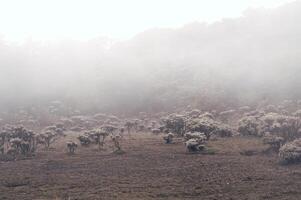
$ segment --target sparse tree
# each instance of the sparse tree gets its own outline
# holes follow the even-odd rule
[[[60,136],[58,134],[51,131],[46,131],[42,133],[37,136],[37,143],[40,144],[44,145],[46,149],[49,149],[51,144],[53,144]]]
[[[67,143],[67,147],[69,155],[70,154],[74,154],[76,149],[77,149],[77,145],[78,147],[77,143],[73,142],[74,141],[70,141],[68,142]]]
[[[119,135],[115,135],[111,137],[112,140],[114,144],[114,147],[118,150],[116,151],[121,151],[121,147],[120,142],[121,136]]]
[[[98,149],[101,150],[103,148],[105,141],[106,137],[109,136],[109,133],[101,129],[94,129],[96,130],[92,130],[90,133],[90,137],[94,139],[95,143],[98,145]]]
[[[131,134],[131,130],[134,126],[134,123],[130,121],[127,121],[124,126],[126,127],[127,132],[130,137]]]

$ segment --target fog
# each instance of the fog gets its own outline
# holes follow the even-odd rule
[[[179,28],[157,28],[146,30],[128,40],[118,41],[105,37],[100,37],[87,41],[67,40],[41,42],[32,38],[21,44],[7,42],[4,38],[0,39],[0,107],[2,111],[23,107],[46,105],[51,101],[58,100],[84,112],[94,112],[98,111],[127,114],[133,114],[143,111],[154,112],[183,107],[189,105],[206,109],[226,109],[227,107],[258,103],[263,100],[276,101],[301,98],[301,82],[300,78],[301,68],[301,26],[299,22],[301,18],[301,3],[297,1],[272,9],[249,9],[245,11],[242,17],[225,19],[212,23],[191,22]]]

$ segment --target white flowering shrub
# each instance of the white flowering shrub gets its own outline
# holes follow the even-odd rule
[[[197,152],[201,151],[205,149],[204,140],[200,139],[198,139],[192,138],[194,139],[189,139],[189,140],[185,142],[185,145],[189,153],[190,152]]]
[[[105,131],[102,129],[95,129],[89,132],[89,136],[92,140],[93,141],[98,145],[99,151],[102,147],[103,149],[104,143],[105,145],[105,140],[110,133],[106,131]]]
[[[282,162],[287,164],[290,163],[300,162],[301,160],[301,139],[297,139],[291,142],[287,143],[280,148],[279,151],[279,156]]]
[[[217,128],[211,133],[220,137],[230,137],[234,135],[235,134],[235,130],[233,128],[226,124],[221,123],[219,124],[218,124]]]
[[[161,119],[161,120],[165,127],[168,131],[169,132],[174,133],[178,135],[184,135],[185,131],[185,124],[186,126],[185,120],[186,120],[184,116],[182,115],[174,114],[172,114],[166,117]]]
[[[291,141],[301,136],[301,119],[297,117],[284,115],[283,114],[273,113],[268,113],[259,117],[257,116],[246,116],[242,118],[239,122],[238,131],[241,135],[262,136],[269,134],[277,136],[283,137],[285,141]]]
[[[213,131],[217,131],[220,124],[216,121],[212,119],[207,117],[202,117],[204,118],[198,118],[192,119],[187,121],[186,126],[186,131],[191,132],[199,132],[204,133],[208,141],[210,138],[210,136],[215,132]]]
[[[297,117],[289,116],[273,113],[269,113],[261,118],[262,122],[261,132],[264,133],[270,133],[273,135],[277,135],[282,137],[287,141],[291,141],[301,136],[301,119]]]
[[[44,145],[45,149],[49,149],[51,145],[52,144],[57,140],[58,140],[60,136],[61,135],[56,132],[50,131],[51,130],[47,130],[37,135],[37,143],[43,145]]]
[[[36,149],[35,134],[31,131],[28,130],[21,126],[17,127],[8,127],[8,126],[3,128],[0,134],[0,150],[1,154],[11,154],[18,155],[16,154],[28,155],[34,152]],[[5,149],[5,147],[6,146],[9,148]]]
[[[246,116],[239,120],[238,125],[238,131],[241,135],[248,136],[246,135],[255,136],[261,136],[260,127],[260,122],[257,117],[251,116]]]
[[[184,140],[187,141],[191,139],[193,139],[204,140],[204,142],[207,138],[205,134],[200,132],[188,132],[184,134]]]

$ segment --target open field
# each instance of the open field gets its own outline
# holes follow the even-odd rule
[[[301,0],[256,0],[235,1],[183,0],[149,1],[145,0],[115,1],[72,1],[64,0],[42,1],[33,0],[21,1],[0,1],[0,200],[301,200]]]
[[[79,148],[75,155],[69,157],[64,150],[64,140],[57,143],[51,151],[38,151],[33,158],[11,162],[0,162],[0,199],[22,199],[26,200],[39,199],[68,199],[72,200],[79,199],[165,199],[247,199],[279,199],[296,200],[301,198],[301,165],[280,166],[277,155],[264,153],[265,148],[259,140],[252,138],[234,137],[210,141],[209,146],[216,153],[207,155],[199,154],[188,154],[180,138],[173,144],[167,145],[163,143],[161,135],[141,134],[123,140],[122,144],[126,153],[121,155],[113,154],[109,144],[106,151],[99,152],[92,148]],[[67,137],[74,137],[75,133],[69,132]],[[247,156],[244,152],[251,152],[256,149],[256,151]]]

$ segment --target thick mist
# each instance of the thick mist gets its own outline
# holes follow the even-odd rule
[[[247,10],[241,18],[227,19],[211,24],[199,23],[195,22],[178,29],[154,29],[145,31],[126,41],[115,41],[108,38],[99,38],[84,42],[69,40],[57,42],[38,42],[34,40],[29,40],[22,44],[7,43],[4,39],[0,40],[0,106],[1,110],[44,105],[54,100],[58,100],[85,112],[93,112],[100,111],[130,114],[142,111],[153,112],[178,108],[189,104],[206,109],[225,109],[229,106],[235,106],[249,104],[255,104],[263,100],[276,101],[301,98],[301,82],[300,78],[301,68],[301,26],[299,22],[301,18],[301,2],[294,2],[275,9]]]

